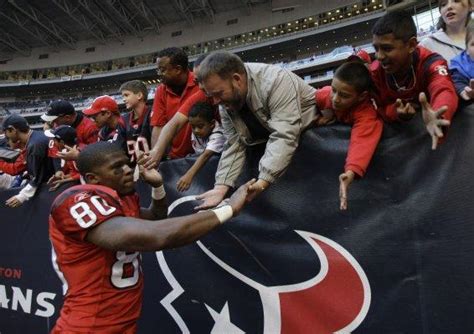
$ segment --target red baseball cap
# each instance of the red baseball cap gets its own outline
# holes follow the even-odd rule
[[[83,113],[87,116],[92,116],[97,114],[103,111],[108,111],[116,113],[119,113],[118,105],[116,101],[111,97],[107,95],[103,95],[105,96],[100,96],[95,99],[94,100],[90,107],[83,110]]]

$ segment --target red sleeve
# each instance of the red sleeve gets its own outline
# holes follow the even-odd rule
[[[0,171],[2,171],[10,175],[18,175],[22,173],[26,170],[27,166],[26,165],[25,158],[26,150],[22,150],[20,154],[15,161],[16,162],[6,162],[2,160],[0,160]]]
[[[332,109],[331,97],[332,87],[330,86],[325,86],[320,89],[316,90],[315,96],[317,108],[317,110]]]
[[[429,68],[428,85],[428,92],[430,104],[435,111],[444,106],[447,106],[447,110],[443,115],[443,119],[451,120],[458,107],[458,97],[454,85],[448,72],[448,69],[446,61],[441,59],[432,63]]]
[[[124,216],[118,196],[111,190],[99,190],[106,187],[95,187],[98,189],[84,188],[80,186],[67,189],[56,199],[51,211],[51,216],[57,224],[57,228],[64,234],[69,236],[74,239],[84,241],[89,230],[116,216]]]
[[[205,94],[203,90],[199,89],[199,90],[187,99],[178,110],[177,112],[178,112],[188,117],[189,113],[191,109],[194,105],[195,104],[199,102],[210,102],[208,97]]]
[[[358,107],[353,113],[354,123],[352,127],[349,147],[347,156],[346,158],[345,171],[350,170],[356,173],[359,177],[363,177],[375,151],[382,134],[383,126],[383,121],[379,118],[375,109],[371,102],[367,101]]]
[[[158,126],[163,127],[166,123],[166,114],[165,93],[165,89],[166,89],[164,84],[161,84],[157,87],[152,107],[152,111],[150,117],[150,125],[154,127],[154,126]]]

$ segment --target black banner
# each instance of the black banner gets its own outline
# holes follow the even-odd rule
[[[350,127],[337,125],[307,131],[288,170],[282,179],[246,206],[241,214],[195,243],[178,249],[144,254],[145,295],[142,315],[139,321],[139,333],[345,333],[472,333],[474,329],[474,260],[474,207],[472,199],[474,160],[474,108],[467,108],[456,115],[445,142],[435,151],[431,151],[431,141],[419,117],[407,123],[388,125],[366,176],[351,185],[349,193],[349,211],[339,211],[338,175],[342,172],[350,133]],[[56,194],[43,189],[37,198],[18,209],[9,209],[1,204],[0,264],[0,333],[48,333],[54,324],[62,303],[61,285],[52,266],[47,221],[49,207]],[[165,162],[160,167],[165,180],[170,205],[170,217],[191,213],[196,204],[192,196],[212,188],[218,158],[214,157],[200,172],[188,192],[176,192],[176,181],[195,161],[191,158]],[[242,182],[258,175],[258,161],[264,147],[249,150],[247,165],[241,178]],[[143,204],[148,205],[150,191],[140,184]],[[0,193],[1,203],[17,191]]]

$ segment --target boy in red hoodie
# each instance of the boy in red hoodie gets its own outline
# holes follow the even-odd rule
[[[386,14],[377,21],[372,30],[373,36],[373,45],[376,51],[376,60],[370,66],[372,79],[378,91],[378,111],[384,120],[388,122],[399,121],[410,121],[417,111],[421,109],[426,128],[432,139],[432,150],[436,149],[438,142],[443,136],[442,127],[448,126],[458,106],[458,98],[452,81],[449,75],[446,61],[439,55],[419,46],[417,40],[416,27],[410,14],[403,11],[393,11]]]
[[[369,71],[363,63],[358,61],[350,61],[342,65],[336,70],[331,86],[323,87],[316,92],[317,109],[321,112],[317,116],[315,121],[318,126],[328,124],[335,120],[343,123],[352,125],[351,136],[344,171],[339,177],[340,184],[339,193],[341,210],[347,210],[347,190],[355,177],[363,177],[374,153],[381,136],[383,128],[383,121],[378,117],[376,109],[371,97],[372,84]]]

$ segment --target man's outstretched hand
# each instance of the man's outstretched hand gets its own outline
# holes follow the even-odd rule
[[[225,185],[216,185],[214,188],[204,193],[197,196],[196,197],[197,200],[201,200],[204,202],[199,205],[200,206],[195,207],[196,210],[201,210],[211,208],[216,206],[221,203],[230,187]]]
[[[228,201],[228,204],[231,205],[233,212],[233,216],[235,216],[240,212],[244,205],[247,201],[247,197],[249,193],[249,191],[251,187],[256,181],[254,178],[238,188],[232,195]]]
[[[439,139],[443,137],[442,126],[450,126],[450,121],[440,118],[447,110],[447,106],[443,106],[437,110],[434,110],[428,101],[426,95],[422,92],[419,96],[419,101],[421,105],[422,109],[422,115],[426,128],[432,139],[432,150],[436,150]]]

